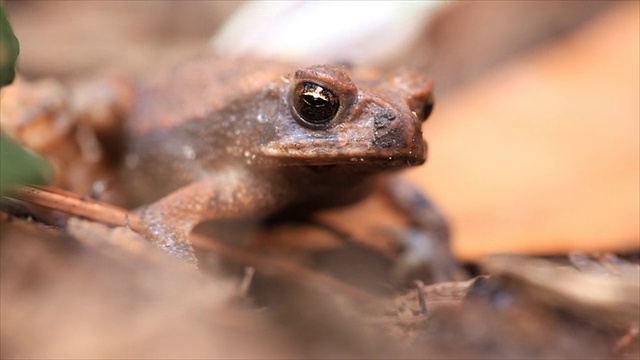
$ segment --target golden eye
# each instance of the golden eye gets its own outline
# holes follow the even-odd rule
[[[339,98],[330,90],[318,84],[311,82],[301,82],[296,87],[294,91],[293,101],[295,110],[304,124],[316,128],[325,126],[337,115],[340,105]]]

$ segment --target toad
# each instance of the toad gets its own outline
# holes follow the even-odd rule
[[[263,61],[247,61],[241,64],[203,56],[178,67],[159,82],[141,90],[125,125],[125,153],[122,177],[129,198],[140,204],[147,204],[141,212],[141,220],[146,230],[145,237],[185,263],[197,264],[188,236],[195,225],[207,220],[264,217],[283,211],[309,213],[319,209],[352,203],[368,195],[381,174],[425,163],[427,148],[420,128],[433,109],[433,82],[424,75],[403,71],[385,76],[368,72],[349,72],[345,66],[319,65],[296,68],[285,64]]]

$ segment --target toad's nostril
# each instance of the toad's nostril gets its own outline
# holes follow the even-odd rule
[[[433,110],[434,104],[433,97],[428,100],[423,104],[421,109],[420,111],[419,118],[421,122],[425,122],[429,117],[431,114]]]
[[[431,91],[423,88],[419,90],[412,93],[407,100],[407,103],[412,111],[414,111],[419,120],[422,122],[426,121],[431,114],[433,110],[434,104],[434,100],[433,95]]]

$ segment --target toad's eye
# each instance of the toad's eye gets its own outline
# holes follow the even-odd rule
[[[315,128],[326,126],[337,114],[340,106],[339,98],[330,90],[322,86],[312,82],[301,82],[296,86],[293,98],[293,104],[296,112],[303,124]]]

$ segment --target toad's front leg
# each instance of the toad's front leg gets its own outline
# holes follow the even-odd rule
[[[411,183],[396,175],[383,183],[383,190],[394,205],[409,218],[413,226],[402,234],[397,234],[399,239],[406,247],[406,251],[398,269],[400,273],[413,271],[421,266],[429,268],[433,282],[454,281],[461,281],[466,279],[467,275],[452,253],[450,246],[450,229],[446,219],[423,192]]]
[[[142,234],[153,243],[178,259],[190,265],[197,266],[197,260],[188,237],[194,227],[204,221],[216,219],[233,219],[254,216],[258,216],[278,207],[281,189],[274,189],[271,182],[260,181],[244,171],[222,171],[182,188],[168,195],[143,209],[140,217],[142,228]]]

